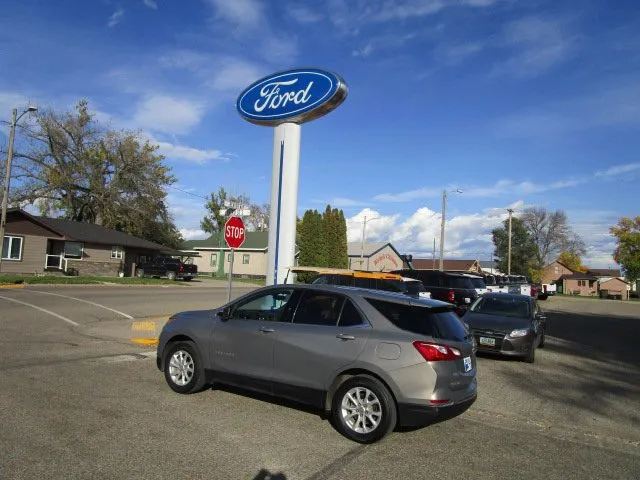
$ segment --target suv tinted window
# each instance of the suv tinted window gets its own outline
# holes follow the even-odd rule
[[[366,300],[392,323],[397,327],[403,330],[420,335],[430,336],[434,338],[456,341],[464,341],[467,334],[462,323],[454,313],[449,308],[431,308],[420,305],[415,305],[403,304],[367,298]]]
[[[486,288],[486,284],[484,279],[479,277],[469,277],[475,289],[476,288],[482,288],[482,289]]]
[[[417,295],[421,292],[425,292],[426,290],[422,282],[417,280],[415,281],[408,281],[404,282],[407,290],[407,293],[411,295]]]
[[[472,282],[470,277],[454,276],[448,276],[447,283],[443,286],[447,286],[451,288],[464,289],[473,289],[475,288]]]
[[[341,312],[339,321],[338,325],[343,327],[360,325],[364,323],[361,315],[357,309],[350,300],[347,299]]]
[[[337,295],[321,292],[304,292],[294,316],[292,323],[331,326],[336,326],[344,299]]]

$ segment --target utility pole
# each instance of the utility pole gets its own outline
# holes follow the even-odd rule
[[[440,246],[439,269],[441,271],[443,271],[443,260],[444,250],[445,228],[446,201],[447,194],[446,190],[447,189],[443,190],[442,199],[441,222],[441,231]]]
[[[365,232],[367,220],[367,216],[364,216],[362,233],[361,246],[360,266],[361,270],[363,268],[364,260],[364,250]]]
[[[435,270],[435,259],[436,243],[436,239],[434,236],[433,242],[432,261],[432,270]]]
[[[509,219],[508,226],[508,270],[507,274],[511,276],[511,262],[512,240],[512,215],[514,210],[509,208],[507,210],[509,214],[508,221]]]
[[[16,124],[26,113],[38,111],[35,106],[29,106],[17,117],[17,109],[12,109],[12,114],[8,144],[8,150],[6,163],[4,189],[3,188],[2,209],[0,219],[0,273],[2,269],[2,251],[4,247],[4,241],[8,203],[10,183],[14,141]],[[11,251],[7,251],[7,257],[9,257]]]

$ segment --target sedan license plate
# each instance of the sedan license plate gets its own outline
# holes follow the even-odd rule
[[[495,340],[494,338],[484,337],[480,337],[479,340],[480,345],[493,346],[495,346]]]
[[[469,355],[468,357],[464,357],[464,371],[467,372],[471,371],[472,367],[471,357]]]

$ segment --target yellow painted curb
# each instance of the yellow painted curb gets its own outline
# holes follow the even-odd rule
[[[5,284],[7,285],[0,284],[0,289],[21,289],[25,288],[25,285],[23,284]]]
[[[157,347],[158,343],[158,338],[131,338],[131,342],[141,345],[151,347]]]

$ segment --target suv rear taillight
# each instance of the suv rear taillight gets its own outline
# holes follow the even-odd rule
[[[179,267],[179,271],[182,272],[184,271],[184,265],[181,263]]]
[[[448,301],[452,303],[455,301],[455,294],[454,290],[449,290],[448,295]]]
[[[441,344],[417,341],[414,341],[413,344],[420,354],[428,361],[438,361],[457,360],[461,358],[461,351],[456,348]]]

